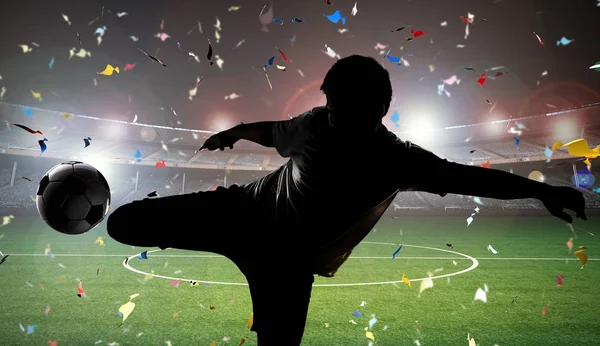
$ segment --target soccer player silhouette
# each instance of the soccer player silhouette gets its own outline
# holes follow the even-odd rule
[[[386,208],[374,208],[400,191],[421,191],[443,195],[450,193],[506,200],[532,198],[540,200],[552,215],[571,223],[573,218],[562,209],[569,209],[586,221],[584,199],[581,192],[567,187],[556,187],[498,170],[451,163],[414,144],[400,140],[381,123],[389,108],[393,92],[388,72],[373,58],[354,55],[336,61],[325,77],[321,89],[326,96],[327,104],[286,121],[266,121],[239,125],[209,137],[200,150],[231,149],[240,138],[268,147],[274,147],[281,156],[291,159],[275,171],[249,184],[187,194],[136,201],[118,208],[108,218],[108,234],[117,241],[132,246],[170,248],[213,252],[225,256],[235,263],[247,279],[253,304],[254,320],[252,330],[256,332],[259,346],[283,345],[292,346],[300,344],[305,327],[314,275],[332,276],[348,256],[355,244],[365,237]],[[330,244],[332,250],[345,255],[332,262],[315,268],[313,257],[324,244]],[[348,228],[355,232],[353,245],[346,242],[334,243]],[[368,213],[375,214],[363,229],[354,227]]]

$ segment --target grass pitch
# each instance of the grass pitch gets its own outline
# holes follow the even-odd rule
[[[600,235],[593,236],[600,227],[599,220],[577,221],[573,252],[581,245],[588,247],[589,260],[583,271],[578,259],[568,251],[566,243],[573,234],[562,221],[548,217],[489,217],[478,215],[468,229],[464,218],[409,218],[381,221],[342,267],[334,279],[317,278],[315,284],[347,284],[401,281],[394,284],[314,287],[303,345],[368,345],[365,329],[374,315],[377,321],[372,328],[376,345],[422,345],[468,345],[467,334],[474,338],[478,345],[597,345],[600,338],[600,301],[597,297],[600,278],[597,261]],[[249,331],[248,324],[252,309],[248,288],[244,286],[207,284],[192,286],[184,280],[177,288],[170,285],[172,280],[135,273],[122,266],[124,258],[150,249],[134,248],[116,243],[106,236],[105,222],[87,234],[76,236],[63,235],[52,230],[39,218],[21,216],[0,230],[0,251],[11,256],[0,267],[0,345],[48,345],[48,341],[57,341],[57,345],[200,345],[239,345],[241,337],[249,336],[244,345],[256,345],[256,335]],[[128,262],[134,269],[162,276],[196,280],[245,283],[244,277],[229,260],[206,253],[170,249],[160,252],[149,252],[147,260],[132,259]],[[419,294],[421,281],[413,281],[411,289],[400,280],[403,272],[408,279],[427,278],[428,271],[438,277],[470,268],[474,262],[462,256],[444,251],[405,246],[393,261],[391,255],[400,243],[453,251],[475,257],[479,262],[478,267],[465,273],[432,280],[435,286]],[[134,301],[136,307],[121,328],[118,309],[134,293],[141,293]],[[488,285],[487,302],[473,301],[477,289]],[[84,298],[77,298],[77,283],[83,279]],[[562,287],[557,287],[556,275],[565,276]],[[104,238],[105,246],[93,243],[99,235]],[[49,243],[54,258],[43,255]],[[486,249],[491,244],[499,253],[494,255]],[[365,317],[352,316],[356,310]],[[542,311],[549,305],[543,318]]]

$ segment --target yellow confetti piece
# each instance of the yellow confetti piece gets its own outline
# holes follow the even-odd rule
[[[121,326],[124,322],[130,315],[133,311],[135,307],[135,303],[132,302],[132,298],[133,299],[140,295],[137,293],[135,294],[130,296],[129,301],[120,307],[118,311],[122,314],[123,318]]]
[[[587,262],[588,258],[589,258],[588,254],[584,253],[585,250],[587,250],[587,248],[583,246],[579,246],[579,250],[573,253],[579,259],[582,264],[581,268],[579,269],[583,269],[583,268]]]
[[[330,326],[330,323],[326,322],[324,324],[326,329],[327,328]]]
[[[37,100],[40,102],[43,101],[42,96],[41,98],[41,93],[36,92],[31,90],[32,96]]]
[[[114,71],[115,72],[120,73],[119,67],[113,67],[112,65],[108,64],[107,65],[104,71],[97,73],[100,74],[108,76],[112,75]]]
[[[590,148],[586,139],[581,138],[570,142],[564,145],[561,141],[557,141],[552,147],[553,151],[560,147],[567,147],[569,154],[573,156],[586,157],[585,164],[590,165],[589,159],[594,158],[600,156],[600,144],[593,149]]]
[[[216,344],[214,340],[213,340],[210,345],[211,346],[216,346]]]
[[[173,319],[178,318],[180,314],[178,311],[177,313],[175,313],[172,315]]]
[[[477,346],[475,342],[474,338],[470,338],[470,334],[469,333],[467,338],[469,342],[469,346]]]
[[[241,9],[241,6],[230,6],[228,10],[229,12],[233,11],[237,11],[237,10]]]
[[[98,237],[95,241],[95,243],[99,245],[100,246],[105,246],[105,244],[102,238],[103,237]]]
[[[247,322],[248,328],[251,328],[253,324],[253,312],[251,312],[251,316],[248,320],[248,324]]]
[[[402,281],[408,285],[410,289],[411,286],[411,283],[409,279],[405,277],[405,273],[402,273]]]
[[[75,116],[68,113],[64,113],[62,114],[63,118],[64,118],[68,120],[73,118]]]
[[[240,341],[239,346],[243,345],[247,340],[248,338],[249,337],[246,336],[242,337]]]
[[[375,341],[374,334],[372,332],[368,331],[368,327],[366,327],[365,330],[366,333],[365,334],[366,338],[371,339],[369,340]]]

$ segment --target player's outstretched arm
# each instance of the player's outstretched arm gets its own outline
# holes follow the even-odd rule
[[[576,216],[585,220],[585,201],[581,192],[568,187],[557,187],[553,186],[499,170],[459,164],[442,159],[432,153],[417,146],[408,143],[405,150],[406,158],[413,161],[422,168],[411,170],[415,173],[405,175],[406,179],[412,181],[406,186],[410,189],[445,195],[449,193],[498,199],[504,200],[533,198],[541,201],[551,214],[568,222],[572,222],[572,218],[563,209],[569,209],[576,212]],[[406,163],[405,167],[414,167],[412,162],[410,166]]]
[[[219,149],[222,150],[227,147],[232,148],[235,143],[241,139],[251,141],[266,147],[274,147],[273,138],[273,125],[278,122],[270,121],[263,121],[265,122],[260,122],[245,124],[240,124],[234,127],[216,134],[208,138],[200,150],[204,149],[213,150]]]

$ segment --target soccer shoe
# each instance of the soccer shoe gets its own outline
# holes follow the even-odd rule
[[[320,276],[325,277],[334,277],[338,270],[344,262],[348,259],[352,252],[352,249],[339,257],[329,262],[325,263],[314,263],[314,273]]]

